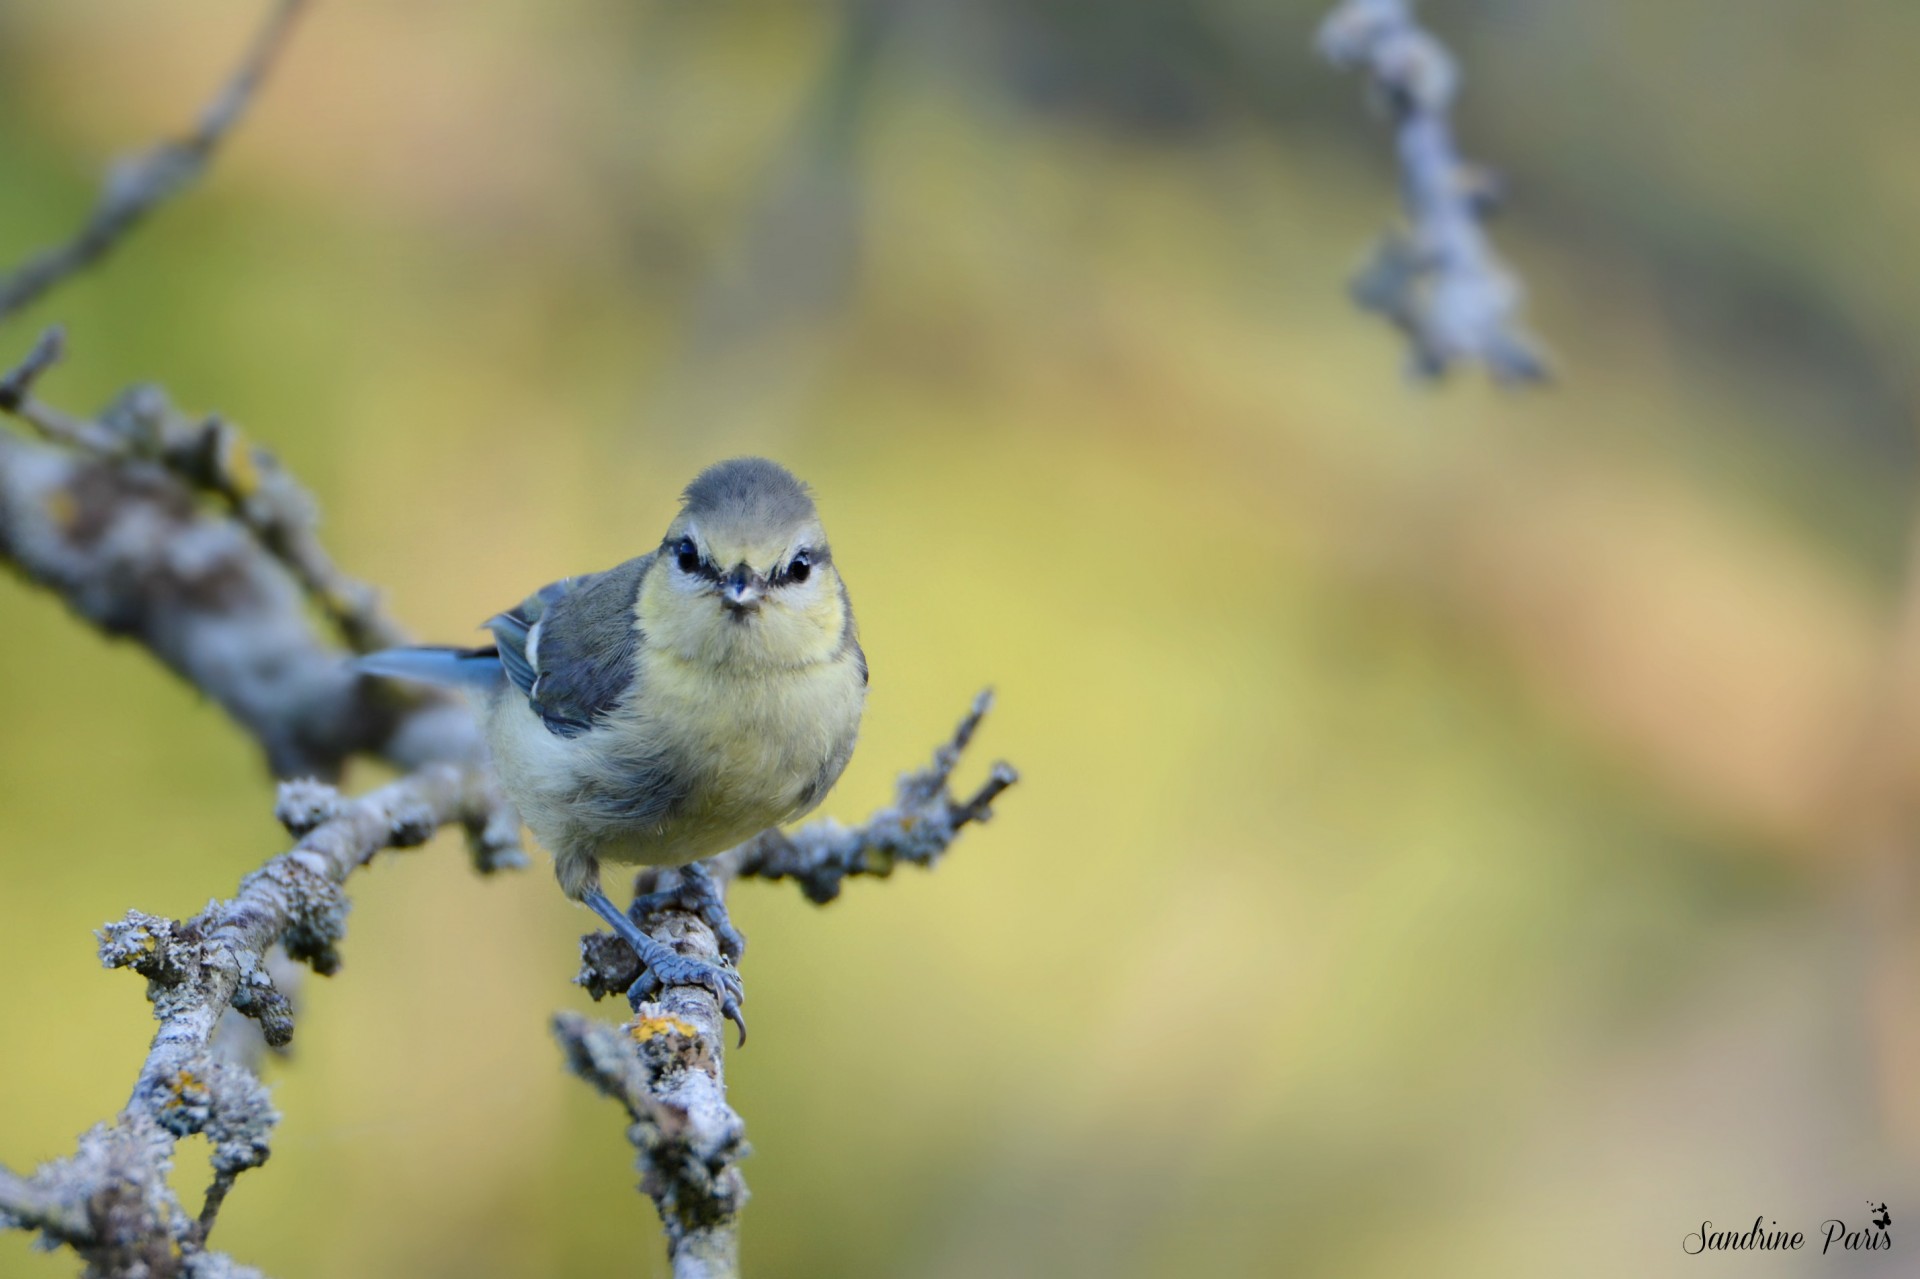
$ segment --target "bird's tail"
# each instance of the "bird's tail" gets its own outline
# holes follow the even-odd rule
[[[503,672],[496,648],[407,647],[383,650],[354,658],[348,665],[362,673],[443,686],[477,688],[493,687],[503,678]]]

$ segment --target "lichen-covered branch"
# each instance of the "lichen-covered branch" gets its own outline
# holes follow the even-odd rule
[[[459,700],[435,693],[385,690],[349,671],[341,653],[313,633],[302,589],[326,609],[330,600],[352,600],[341,628],[356,639],[384,641],[399,634],[372,606],[373,593],[337,573],[316,541],[311,503],[296,483],[262,453],[246,449],[223,422],[189,428],[150,387],[132,391],[96,421],[59,411],[33,395],[34,382],[60,351],[57,332],[44,337],[24,364],[0,381],[0,410],[23,420],[58,445],[49,448],[0,431],[0,558],[67,601],[74,610],[107,633],[134,638],[225,710],[260,742],[276,775],[335,777],[354,753],[379,754],[402,769],[433,760],[480,758],[478,727]],[[197,494],[213,495],[227,508],[224,514],[205,509]]]
[[[643,1190],[654,1202],[666,1230],[675,1279],[716,1279],[737,1274],[737,1216],[747,1194],[737,1163],[747,1152],[742,1119],[725,1103],[722,1011],[712,992],[701,986],[673,986],[634,1008],[635,1019],[619,1029],[576,1014],[559,1014],[552,1027],[575,1071],[627,1108]],[[967,824],[990,820],[994,799],[1018,778],[1011,766],[996,761],[984,783],[964,801],[950,793],[950,776],[992,701],[983,691],[927,769],[906,773],[897,784],[895,801],[855,828],[820,819],[789,835],[773,829],[704,863],[723,889],[736,878],[793,879],[816,904],[832,901],[849,875],[887,876],[899,861],[931,867]],[[630,947],[607,932],[582,938],[582,972],[576,980],[596,999],[630,988],[641,971]],[[669,909],[635,919],[649,934],[688,955],[716,962],[721,955],[718,938],[704,920],[683,910]],[[661,873],[642,873],[636,892],[646,894]]]
[[[74,416],[38,400],[33,386],[61,353],[57,329],[0,381],[0,407],[53,442],[42,445],[0,430],[0,557],[104,631],[133,638],[221,706],[262,745],[276,774],[333,777],[355,753],[377,754],[408,773],[398,782],[350,801],[319,781],[288,782],[281,789],[279,815],[300,842],[244,881],[237,895],[182,923],[135,912],[102,930],[102,961],[144,974],[160,1025],[124,1112],[82,1135],[75,1154],[23,1177],[0,1168],[0,1223],[34,1230],[86,1257],[90,1277],[254,1275],[204,1246],[235,1177],[265,1160],[274,1113],[234,1022],[251,1021],[260,1044],[284,1045],[293,1029],[286,977],[273,974],[290,956],[326,973],[336,968],[346,905],[338,884],[380,849],[421,843],[443,824],[460,823],[483,871],[523,864],[516,816],[496,788],[472,714],[456,698],[386,696],[347,670],[344,653],[317,637],[306,606],[342,580],[317,544],[311,504],[291,478],[221,425],[189,426],[154,390],[132,392],[97,420]],[[211,1179],[199,1213],[189,1216],[167,1183],[176,1141],[203,1132],[212,1147]]]
[[[1017,773],[1005,762],[995,762],[981,786],[965,800],[955,798],[948,788],[952,772],[993,701],[990,690],[979,694],[949,740],[938,748],[929,768],[901,775],[894,804],[872,815],[862,826],[849,829],[830,819],[813,822],[790,835],[775,828],[711,860],[710,864],[719,878],[791,879],[817,905],[837,898],[845,878],[851,875],[888,876],[899,861],[930,868],[967,824],[990,819],[993,800],[1017,780]]]
[[[633,1021],[620,1027],[572,1012],[557,1013],[552,1027],[573,1069],[606,1095],[624,1104],[630,1121],[627,1135],[638,1153],[642,1189],[655,1203],[663,1224],[675,1279],[721,1279],[738,1274],[737,1217],[749,1196],[737,1162],[748,1152],[742,1119],[727,1105],[722,1075],[719,1013],[703,1018],[692,988],[675,986],[663,992],[659,1001],[641,1004]],[[719,951],[689,944],[685,952],[715,957]]]
[[[1438,379],[1457,362],[1478,362],[1503,383],[1537,382],[1549,376],[1546,360],[1519,323],[1522,287],[1497,256],[1482,227],[1494,205],[1492,183],[1460,157],[1449,117],[1459,80],[1456,64],[1441,43],[1417,23],[1411,0],[1342,0],[1321,24],[1319,49],[1334,65],[1364,73],[1373,98],[1393,120],[1407,227],[1389,232],[1352,285],[1356,301],[1390,320],[1409,340],[1415,374]]]
[[[0,1221],[21,1229],[36,1229],[65,1240],[88,1232],[87,1215],[75,1207],[59,1189],[50,1187],[35,1179],[21,1177],[4,1168],[0,1168]]]
[[[339,569],[318,538],[318,504],[268,449],[246,439],[236,426],[214,413],[197,419],[177,411],[162,388],[144,383],[128,389],[93,422],[72,416],[38,400],[32,393],[33,382],[64,353],[64,332],[57,326],[46,331],[21,366],[0,383],[0,409],[28,423],[48,439],[99,456],[135,458],[160,464],[192,491],[216,498],[284,567],[357,653],[410,643],[409,634],[381,610],[379,591]]]
[[[205,109],[189,134],[118,161],[109,172],[96,206],[80,231],[67,243],[39,252],[0,279],[0,320],[25,307],[55,285],[100,259],[155,208],[199,178],[219,145],[245,113],[306,0],[276,0],[237,68]]]
[[[242,881],[234,896],[181,923],[135,911],[100,930],[100,956],[108,968],[129,968],[145,977],[159,1027],[120,1116],[83,1134],[76,1153],[24,1178],[0,1168],[0,1218],[77,1250],[97,1276],[236,1274],[231,1262],[206,1252],[204,1244],[236,1176],[266,1161],[277,1115],[255,1073],[218,1052],[215,1035],[230,1009],[258,1022],[267,1044],[284,1045],[294,1032],[288,1001],[269,973],[273,947],[325,974],[338,970],[348,904],[340,886],[382,850],[418,846],[445,824],[484,825],[501,805],[491,773],[484,767],[436,763],[354,800],[313,781],[282,784],[277,816],[299,840]],[[189,1216],[167,1183],[176,1141],[204,1133],[212,1150],[210,1186],[198,1215]]]

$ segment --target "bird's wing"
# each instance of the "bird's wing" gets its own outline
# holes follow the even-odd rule
[[[504,671],[495,650],[489,648],[407,647],[384,650],[356,657],[348,664],[354,669],[369,674],[450,687],[489,688],[499,684]]]
[[[641,580],[656,556],[649,554],[601,573],[565,579],[544,587],[517,606],[492,618],[485,624],[496,640],[501,666],[512,686],[524,695],[550,732],[568,738],[586,732],[627,695],[636,677],[636,650],[639,640],[634,608]]]

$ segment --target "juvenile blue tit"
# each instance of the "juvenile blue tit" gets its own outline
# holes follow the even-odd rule
[[[645,934],[601,890],[602,863],[686,867],[672,897],[711,920],[734,958],[740,944],[710,879],[693,863],[812,810],[839,778],[854,748],[869,678],[852,608],[808,489],[771,460],[745,457],[716,464],[695,478],[658,548],[612,569],[555,582],[485,623],[496,643],[482,648],[396,648],[357,659],[366,673],[467,688],[478,707],[503,787],[538,840],[551,852],[562,891],[595,911],[632,947],[644,966],[641,995],[658,984],[706,983],[736,1022],[743,993],[736,970],[683,957]]]

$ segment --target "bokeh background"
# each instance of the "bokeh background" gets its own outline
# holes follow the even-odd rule
[[[1542,393],[1406,384],[1394,335],[1346,305],[1342,285],[1395,203],[1386,133],[1309,45],[1325,0],[734,0],[322,0],[212,173],[95,272],[0,328],[0,364],[60,319],[73,352],[43,392],[79,409],[147,377],[272,446],[324,499],[329,545],[421,635],[454,639],[534,586],[649,546],[696,468],[744,450],[780,457],[816,485],[855,595],[876,681],[861,749],[826,811],[858,819],[990,683],[1001,699],[962,780],[1005,755],[1026,778],[936,872],[857,884],[825,911],[768,885],[738,891],[755,1040],[729,1061],[734,1101],[750,1124],[748,1272],[796,1276],[1655,1275],[1697,1271],[1680,1242],[1700,1222],[1817,1224],[1891,1203],[1892,1254],[1725,1259],[1750,1274],[1907,1273],[1920,1206],[1920,894],[1913,851],[1920,638],[1914,527],[1920,10],[1903,0],[1430,4],[1426,15],[1466,64],[1462,135],[1514,192],[1499,234],[1563,375]],[[294,1055],[271,1074],[284,1119],[270,1166],[242,1180],[214,1242],[281,1277],[664,1274],[617,1111],[563,1071],[545,1019],[588,1001],[567,984],[584,920],[540,870],[481,883],[450,839],[357,879],[343,974],[306,985]],[[27,1168],[121,1105],[151,1027],[138,980],[98,970],[90,930],[131,907],[185,916],[284,845],[253,748],[139,650],[106,642],[15,580],[0,581],[0,1161]],[[186,126],[248,39],[258,5],[65,0],[0,5],[0,260],[11,262],[77,226],[109,157]],[[0,1273],[39,1278],[74,1269],[4,1234]]]

